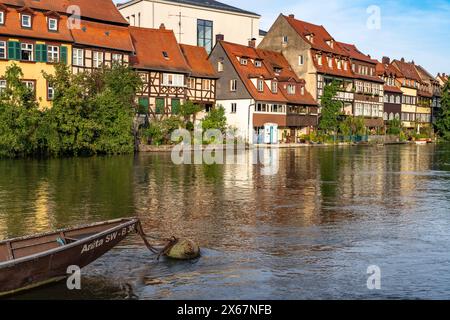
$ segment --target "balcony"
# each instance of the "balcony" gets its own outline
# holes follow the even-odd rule
[[[291,113],[287,115],[287,122],[286,120],[287,127],[298,127],[317,126],[318,124],[318,115],[304,114],[297,114]]]

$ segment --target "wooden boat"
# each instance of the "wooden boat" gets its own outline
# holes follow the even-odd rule
[[[76,266],[83,268],[99,258],[110,250],[132,233],[144,234],[139,219],[135,218],[122,219],[82,226],[75,228],[59,230],[54,232],[2,241],[0,243],[0,296],[8,295],[53,282],[59,281],[69,276],[67,270],[69,266]]]

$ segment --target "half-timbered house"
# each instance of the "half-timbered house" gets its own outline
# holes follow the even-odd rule
[[[180,106],[188,100],[201,105],[207,110],[215,104],[215,74],[207,59],[207,55],[203,48],[196,49],[189,46],[179,46],[172,30],[166,30],[163,25],[158,29],[131,27],[129,28],[136,53],[130,60],[132,67],[137,71],[143,82],[143,86],[137,97],[141,113],[149,114],[154,118],[163,118],[179,112]]]

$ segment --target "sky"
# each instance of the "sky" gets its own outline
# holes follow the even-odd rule
[[[261,29],[268,30],[281,12],[286,15],[294,14],[296,18],[315,24],[323,25],[336,40],[355,44],[362,52],[380,60],[383,55],[398,59],[404,58],[408,61],[414,60],[416,64],[420,64],[435,76],[438,72],[450,74],[450,0],[428,0],[422,1],[402,0],[398,1],[388,0],[288,0],[218,0],[221,2],[261,14]]]

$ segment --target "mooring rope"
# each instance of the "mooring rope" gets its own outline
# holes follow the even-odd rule
[[[157,255],[157,260],[159,260],[161,256],[167,255],[173,247],[177,244],[179,240],[175,237],[167,238],[159,238],[145,234],[142,227],[140,220],[137,225],[137,232],[144,242],[147,248],[153,253]],[[151,239],[165,243],[165,245],[160,251],[149,243],[148,239]]]

